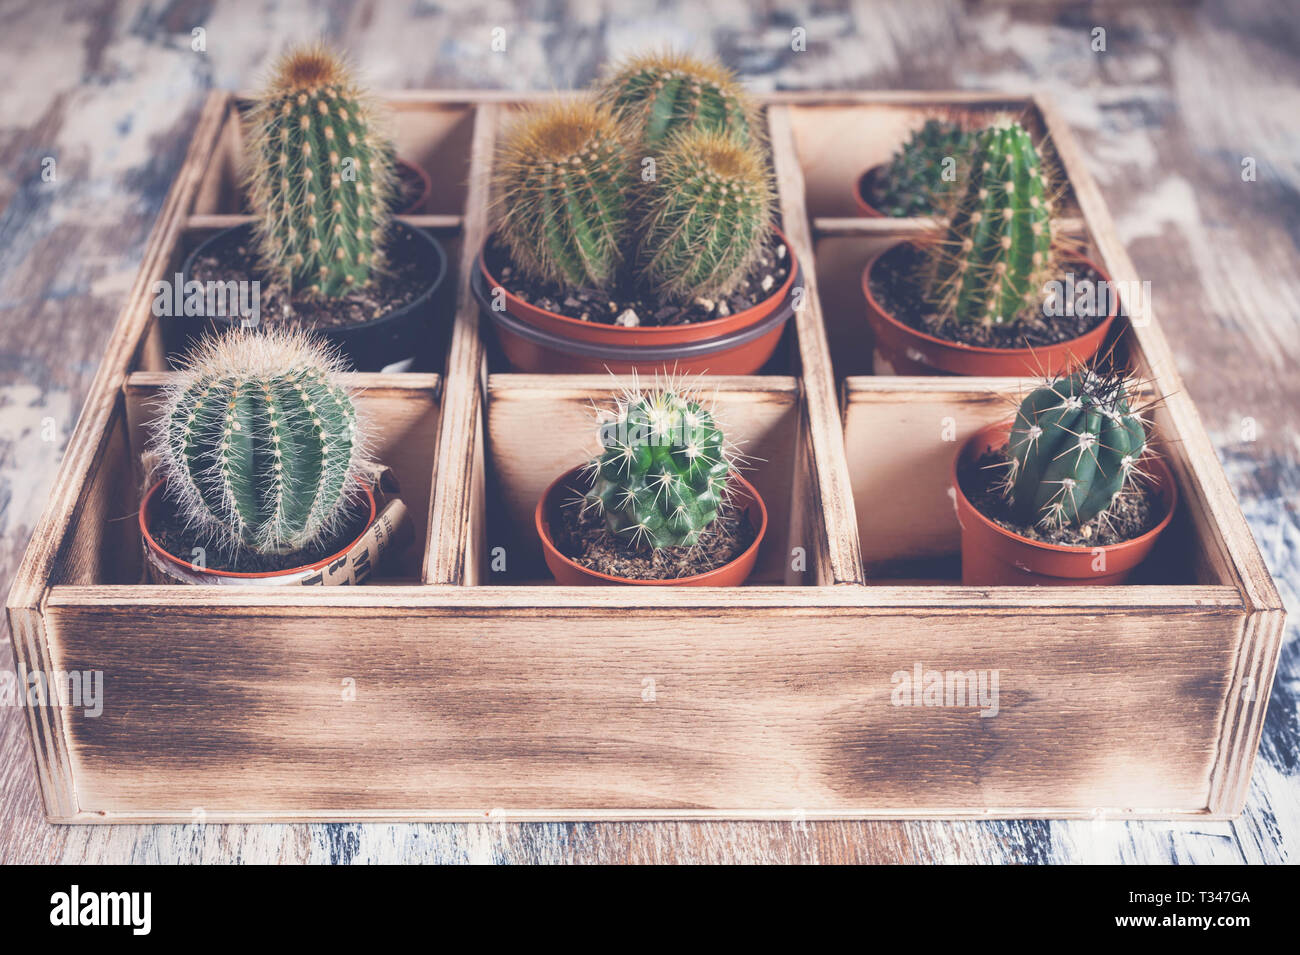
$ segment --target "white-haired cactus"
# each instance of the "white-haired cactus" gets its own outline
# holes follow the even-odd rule
[[[1042,160],[1028,132],[1016,121],[1004,118],[971,135],[964,167],[967,181],[951,211],[945,240],[931,245],[926,278],[927,296],[941,318],[965,324],[978,323],[990,326],[1010,324],[1037,301],[1044,283],[1053,271],[1052,190]]]
[[[887,215],[900,217],[932,215],[957,186],[956,163],[964,148],[966,134],[959,123],[930,117],[895,154],[883,171],[879,185],[881,211]],[[945,162],[952,160],[952,177],[945,177]]]
[[[648,286],[659,289],[667,298],[689,301],[699,296],[712,298],[731,293],[752,267],[771,232],[772,189],[763,158],[757,149],[718,132],[692,131],[675,136],[660,160],[658,177],[649,194],[649,208],[643,225],[638,260],[639,275]]]
[[[506,133],[494,165],[496,187],[503,209],[498,231],[515,264],[532,278],[565,286],[607,289],[614,285],[625,256],[623,250],[629,223],[626,201],[634,182],[619,125],[607,109],[580,99],[548,104],[533,108]]]
[[[286,553],[300,550],[335,532],[348,513],[350,500],[360,490],[358,472],[362,454],[354,406],[346,388],[337,379],[343,365],[330,348],[307,334],[269,329],[261,334],[239,330],[203,341],[167,392],[152,444],[161,461],[168,493],[189,525],[210,538],[261,553]]]
[[[1034,390],[1020,404],[1009,438],[1010,469],[1004,485],[1014,513],[1023,523],[1056,526],[1081,524],[1104,513],[1136,472],[1147,445],[1146,430],[1138,412],[1131,409],[1132,387],[1124,376],[1085,369]]]
[[[620,402],[615,419],[600,426],[602,451],[590,464],[594,482],[585,499],[588,506],[598,507],[611,534],[632,545],[648,544],[652,549],[695,545],[702,531],[714,521],[727,494],[734,456],[712,414],[695,394],[670,385],[646,393],[634,392]]]
[[[668,141],[675,133],[694,130],[722,133],[744,142],[758,139],[757,107],[736,80],[734,74],[719,63],[701,60],[684,54],[670,52],[636,55],[625,60],[596,86],[597,95],[622,120],[629,123],[633,137],[652,150]]]
[[[256,100],[248,118],[248,183],[262,270],[297,291],[337,298],[367,284],[381,261],[394,181],[391,146],[377,131],[375,114],[347,67],[329,51],[316,45],[291,51],[278,62],[268,85]]]

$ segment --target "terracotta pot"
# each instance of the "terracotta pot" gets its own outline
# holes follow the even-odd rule
[[[411,256],[420,266],[429,283],[417,298],[377,319],[343,326],[317,328],[319,334],[337,347],[357,371],[406,371],[412,363],[416,353],[431,337],[435,313],[436,293],[447,275],[447,257],[441,243],[427,231],[393,221],[389,244],[392,249],[399,243],[404,244],[403,254]],[[203,336],[212,332],[222,332],[236,325],[239,319],[228,316],[169,317],[169,352],[185,353]],[[189,282],[197,259],[228,243],[252,243],[252,224],[243,224],[214,234],[194,249],[186,259],[182,271],[182,282]]]
[[[885,164],[879,164],[866,170],[856,181],[854,191],[855,204],[861,217],[876,218],[882,218],[886,215],[873,206],[867,198],[872,192],[871,187],[877,178],[885,168]]]
[[[495,308],[490,275],[479,256],[480,267],[471,278],[471,289],[483,312],[491,321],[505,357],[515,370],[534,373],[703,374],[747,375],[757,373],[776,352],[786,323],[794,314],[793,296],[787,293],[802,280],[797,263],[783,287],[788,290],[784,299],[771,299],[734,317],[689,325],[637,330],[582,322],[529,306],[507,293],[505,310]],[[762,311],[763,317],[757,321],[747,321],[714,337],[678,339],[679,335],[696,336],[694,329],[706,325],[718,328],[720,322]],[[528,322],[517,315],[510,301],[518,303],[519,308],[558,320],[562,324]],[[573,326],[593,333],[579,337],[572,335]]]
[[[426,171],[422,167],[398,157],[395,161],[398,183],[412,178],[420,183],[420,187],[410,198],[394,207],[394,214],[401,215],[417,214],[422,212],[428,199],[432,192],[432,180]]]
[[[554,544],[551,532],[552,524],[558,522],[560,506],[574,498],[588,484],[581,474],[584,465],[569,470],[549,486],[540,499],[535,510],[535,524],[547,565],[559,584],[569,586],[619,584],[650,586],[738,586],[744,583],[752,571],[767,529],[768,519],[766,508],[756,489],[735,471],[730,476],[740,493],[733,499],[745,506],[750,521],[757,531],[754,541],[741,555],[728,563],[705,573],[669,580],[635,580],[608,575],[582,566],[561,553]]]
[[[362,484],[369,506],[369,516],[361,533],[335,554],[314,563],[270,572],[248,573],[201,568],[166,551],[153,536],[150,529],[153,511],[165,485],[165,481],[158,481],[146,492],[138,512],[138,523],[147,558],[156,565],[151,570],[173,581],[207,585],[298,585],[327,566],[341,559],[365,538],[376,518],[376,500],[370,487]]]
[[[1117,544],[1098,547],[1056,545],[1032,540],[1006,529],[981,513],[964,494],[958,477],[960,469],[989,451],[1003,448],[1008,442],[1010,421],[985,428],[973,435],[954,458],[950,477],[961,534],[962,583],[969,586],[1045,584],[1050,585],[1110,585],[1123,583],[1149,553],[1171,520],[1177,504],[1177,489],[1171,473],[1162,460],[1155,458],[1143,465],[1152,474],[1165,514],[1154,528],[1140,536]]]
[[[972,346],[947,340],[918,331],[897,319],[881,305],[872,293],[870,279],[873,270],[890,248],[874,255],[863,270],[861,282],[867,305],[867,318],[875,336],[875,349],[896,375],[934,375],[938,374],[999,377],[1056,376],[1092,358],[1100,348],[1118,312],[1118,299],[1112,293],[1110,314],[1097,326],[1084,335],[1064,342],[1030,348],[997,348]],[[1081,257],[1068,260],[1072,264],[1093,269],[1105,283],[1110,281],[1110,276],[1093,261]]]
[[[786,280],[765,299],[752,307],[721,318],[673,326],[639,326],[631,328],[594,322],[586,322],[537,307],[520,299],[503,289],[506,310],[520,321],[564,339],[588,344],[621,347],[667,347],[718,339],[744,330],[760,323],[775,312],[785,303],[794,284],[798,263],[788,239],[780,230],[774,230],[788,252],[790,267]],[[501,287],[501,283],[492,275],[481,250],[477,261],[488,291]]]

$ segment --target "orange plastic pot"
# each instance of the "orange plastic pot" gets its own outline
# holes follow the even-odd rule
[[[1151,472],[1164,509],[1164,516],[1154,528],[1139,537],[1115,544],[1095,547],[1067,546],[1035,541],[1008,530],[981,513],[968,499],[960,486],[959,473],[962,467],[979,459],[987,451],[1000,449],[1008,443],[1010,421],[984,428],[972,436],[954,458],[950,477],[961,534],[962,583],[969,586],[1058,585],[1103,586],[1123,583],[1148,555],[1171,520],[1177,504],[1177,490],[1171,472],[1160,458],[1143,465]]]
[[[885,214],[873,206],[867,198],[871,193],[871,187],[885,167],[883,163],[865,170],[855,183],[854,196],[855,204],[861,217],[876,218],[884,218]]]
[[[890,248],[874,255],[863,270],[861,283],[867,306],[867,318],[875,336],[875,349],[897,375],[950,375],[1002,377],[1057,376],[1090,359],[1098,352],[1118,313],[1118,299],[1112,294],[1110,313],[1100,324],[1082,336],[1055,344],[1022,348],[999,348],[972,346],[936,337],[914,329],[899,320],[878,302],[871,290],[870,275]],[[1108,284],[1110,276],[1096,263],[1082,257],[1069,260],[1094,270]]]
[[[619,584],[650,586],[740,586],[751,574],[769,521],[766,508],[756,489],[735,471],[729,478],[738,491],[733,501],[745,507],[752,526],[756,528],[755,540],[743,553],[728,563],[705,573],[668,580],[642,580],[617,577],[586,568],[567,557],[555,546],[551,531],[552,525],[559,522],[559,511],[565,502],[583,494],[589,482],[581,475],[584,465],[569,470],[549,486],[539,501],[535,511],[535,523],[547,566],[560,585],[573,586]]]
[[[147,553],[151,559],[159,564],[162,573],[174,580],[205,585],[237,585],[241,584],[286,585],[299,583],[302,578],[310,576],[330,564],[343,558],[368,532],[376,517],[376,502],[371,488],[362,483],[369,506],[369,517],[361,533],[335,554],[314,563],[272,572],[246,573],[199,567],[172,554],[163,548],[152,535],[150,527],[154,509],[166,483],[160,480],[147,490],[138,512],[139,529]]]
[[[758,321],[741,326],[716,337],[673,343],[634,344],[636,330],[580,322],[560,316],[552,316],[588,329],[592,327],[616,334],[607,337],[628,339],[614,344],[577,339],[563,332],[529,323],[515,315],[509,306],[501,309],[485,268],[479,268],[471,278],[471,289],[485,317],[490,321],[505,358],[515,370],[534,373],[705,374],[747,375],[757,373],[772,357],[780,342],[785,326],[794,313],[793,296],[788,295]],[[646,333],[688,330],[694,326],[645,329]],[[791,288],[798,280],[799,270],[796,264],[787,284]],[[532,311],[547,315],[554,315],[534,307]]]
[[[593,322],[586,322],[537,307],[518,298],[502,288],[506,310],[520,321],[572,341],[622,347],[662,347],[718,339],[756,325],[777,310],[789,295],[798,265],[788,239],[780,230],[774,229],[790,256],[790,267],[786,280],[765,299],[752,307],[721,318],[679,325],[626,327]],[[478,262],[489,290],[501,289],[501,284],[491,273],[481,250]]]

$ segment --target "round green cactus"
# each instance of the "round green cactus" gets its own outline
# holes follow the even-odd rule
[[[288,52],[277,65],[269,85],[256,100],[248,118],[248,191],[256,222],[255,226],[262,270],[297,291],[336,298],[368,284],[382,257],[394,180],[391,145],[377,133],[374,113],[344,63],[320,46]]]
[[[1130,408],[1131,386],[1122,376],[1083,370],[1032,391],[1020,404],[1010,435],[1008,450],[1012,461],[1005,487],[1017,518],[1024,522],[1055,526],[1083,523],[1105,512],[1133,475],[1146,448],[1146,431],[1139,414]]]
[[[951,159],[954,164],[963,151],[966,135],[960,124],[930,117],[895,154],[883,171],[879,184],[880,211],[890,216],[900,217],[931,216],[945,204],[946,198],[958,184],[955,167],[953,177],[945,178],[945,161]]]
[[[753,265],[771,232],[773,191],[762,155],[754,148],[720,133],[696,131],[676,135],[659,161],[658,176],[649,193],[648,212],[643,221],[637,266],[641,280],[668,298],[689,301],[700,296],[712,298],[731,293]]]
[[[307,334],[269,329],[259,333],[239,330],[203,341],[167,393],[153,440],[171,496],[189,525],[224,543],[264,553],[285,553],[302,549],[334,532],[347,513],[351,498],[359,489],[357,471],[362,456],[354,406],[346,388],[337,380],[343,364],[327,346]]]
[[[632,544],[648,544],[652,549],[695,545],[702,531],[716,518],[727,493],[733,457],[710,411],[693,395],[668,386],[646,394],[634,393],[621,402],[615,419],[601,426],[602,451],[590,464],[594,479],[585,503],[600,509],[609,532]]]
[[[1004,119],[972,135],[964,167],[967,180],[951,210],[946,238],[930,247],[926,278],[928,298],[940,317],[960,323],[980,323],[992,326],[1012,323],[1038,300],[1043,283],[1052,273],[1052,221],[1050,185],[1042,161],[1027,131],[1015,121]]]
[[[495,186],[503,208],[498,232],[516,265],[531,277],[569,287],[612,288],[623,262],[623,244],[628,225],[626,202],[634,183],[620,127],[608,110],[582,99],[535,106],[506,133],[494,165]]]
[[[723,133],[744,142],[758,140],[757,108],[730,71],[718,63],[701,60],[687,55],[669,52],[637,55],[625,60],[596,86],[597,96],[622,120],[630,124],[634,137],[650,149],[663,145],[676,133],[695,130]]]

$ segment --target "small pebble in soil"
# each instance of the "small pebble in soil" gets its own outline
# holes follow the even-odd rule
[[[1053,527],[1025,524],[1016,519],[1001,486],[1010,460],[1005,448],[987,452],[975,461],[965,463],[959,471],[959,479],[963,493],[976,509],[1002,527],[1032,540],[1067,546],[1108,546],[1138,537],[1154,528],[1163,517],[1159,493],[1149,485],[1139,481],[1132,482],[1118,495],[1106,513],[1080,525]]]
[[[636,311],[632,309],[626,309],[615,319],[615,324],[624,327],[635,327],[640,325],[640,320]]]
[[[1013,321],[995,325],[963,324],[940,319],[928,305],[919,279],[923,262],[922,254],[915,246],[902,244],[884,254],[872,270],[869,280],[872,294],[885,311],[904,324],[918,331],[947,340],[979,347],[1016,348],[1036,347],[1061,343],[1082,336],[1103,322],[1107,315],[1078,314],[1044,315],[1040,306],[1030,307]],[[1097,282],[1102,278],[1096,271],[1080,263],[1065,265],[1062,273],[1073,270],[1075,287],[1082,289],[1086,281]]]
[[[609,532],[602,517],[592,508],[584,509],[576,504],[561,507],[560,526],[554,529],[556,547],[576,563],[602,573],[634,580],[667,580],[702,574],[731,562],[745,552],[754,541],[756,533],[744,510],[724,507],[716,519],[701,533],[696,546],[663,548],[656,551],[646,546],[634,547]]]
[[[788,248],[772,235],[747,275],[729,295],[710,297],[702,296],[684,304],[665,301],[652,290],[636,288],[626,276],[616,288],[608,292],[587,288],[565,288],[528,279],[511,262],[503,246],[494,239],[488,245],[485,255],[488,270],[509,293],[524,302],[571,318],[627,327],[648,327],[671,326],[711,320],[741,312],[758,304],[787,281],[792,264]],[[628,321],[629,311],[636,316],[635,324]]]

